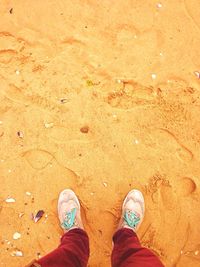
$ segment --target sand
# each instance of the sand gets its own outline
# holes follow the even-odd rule
[[[146,203],[146,216],[138,234],[143,245],[152,249],[161,259],[167,267],[200,267],[200,214],[199,210],[200,194],[200,73],[200,4],[198,0],[141,1],[73,0],[46,1],[4,0],[0,8],[0,135],[0,266],[19,267],[23,266],[34,258],[40,257],[55,248],[62,233],[57,217],[57,200],[59,192],[66,188],[72,188],[77,194],[81,201],[83,220],[91,242],[90,267],[110,266],[110,257],[112,246],[112,236],[117,226],[121,212],[122,201],[130,189],[137,188],[143,192]],[[45,211],[43,218],[36,223],[30,217],[41,209]],[[20,257],[11,256],[18,249],[24,254]],[[18,231],[22,236],[15,241],[12,235]],[[5,201],[8,197],[15,198],[14,204]]]

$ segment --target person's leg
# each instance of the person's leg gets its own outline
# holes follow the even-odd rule
[[[122,209],[122,216],[119,225],[119,230],[114,234],[113,238],[114,246],[111,259],[112,263],[112,267],[162,267],[164,266],[156,255],[153,254],[149,249],[142,247],[136,234],[136,232],[141,224],[143,220],[145,207],[144,203],[144,199],[142,193],[137,190],[132,190],[127,196],[124,201]]]
[[[131,229],[123,228],[116,232],[113,238],[114,246],[112,254],[112,266],[115,267],[162,267],[164,266],[158,258],[157,256],[152,253],[149,249],[142,247],[137,236],[135,232],[134,233]]]
[[[53,251],[39,260],[33,262],[27,266],[34,267],[64,267],[68,266],[73,267],[86,267],[88,262],[89,254],[89,240],[87,234],[83,229],[80,211],[80,204],[75,194],[72,190],[67,189],[60,193],[58,204],[58,213],[61,225],[64,231],[64,234],[61,239],[61,243],[58,248]]]
[[[65,233],[61,239],[61,243],[59,247],[55,250],[39,260],[37,263],[41,265],[43,267],[64,267],[68,266],[75,267],[86,267],[87,265],[89,254],[89,241],[86,232],[81,229],[74,229],[70,231],[66,233]]]

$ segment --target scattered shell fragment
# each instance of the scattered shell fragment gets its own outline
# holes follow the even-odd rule
[[[157,8],[162,8],[162,4],[161,3],[157,3]]]
[[[39,210],[34,217],[34,215],[32,215],[32,218],[35,223],[36,223],[43,217],[44,213],[44,211],[43,210]]]
[[[17,201],[13,198],[9,198],[11,197],[8,198],[4,201],[8,203],[13,203]]]
[[[27,191],[26,194],[27,196],[31,196],[31,193]]]
[[[107,187],[107,183],[105,182],[103,182],[104,187]]]
[[[195,71],[194,73],[197,78],[200,79],[200,72],[199,71]]]
[[[19,75],[20,73],[20,71],[18,70],[16,70],[16,74]]]
[[[24,216],[24,213],[22,212],[20,213],[19,213],[18,217],[19,215],[19,219],[20,218]]]
[[[155,80],[157,76],[154,72],[151,76],[153,80]]]
[[[64,98],[59,101],[63,104],[68,102],[69,101],[65,98]]]
[[[196,251],[193,253],[197,256],[199,253],[198,249],[197,251]]]
[[[139,141],[136,139],[134,140],[135,144],[139,144]]]
[[[41,258],[41,253],[39,252],[37,252],[37,255],[38,259]]]
[[[55,125],[54,124],[52,121],[51,123],[47,123],[43,124],[45,125],[45,128],[51,128]]]
[[[22,131],[18,131],[17,134],[19,138],[23,138],[24,136],[23,132]]]
[[[19,250],[14,250],[11,254],[11,256],[22,257],[23,256],[23,252]]]
[[[21,238],[21,234],[19,232],[15,232],[13,235],[13,239],[16,240]]]

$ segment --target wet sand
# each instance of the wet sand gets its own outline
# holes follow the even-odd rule
[[[56,211],[58,193],[65,188],[72,188],[80,198],[84,223],[91,240],[91,248],[90,267],[110,266],[110,257],[112,245],[112,236],[117,226],[121,211],[121,203],[128,191],[133,188],[138,188],[144,193],[146,204],[146,214],[144,222],[139,232],[142,244],[150,248],[160,257],[167,267],[200,267],[200,214],[199,210],[200,194],[200,73],[200,5],[198,0],[156,1],[91,1],[63,1],[4,1],[0,8],[1,23],[0,42],[0,174],[1,179],[0,196],[0,266],[21,267],[33,259],[46,254],[58,244],[62,231],[59,226]],[[43,218],[35,224],[30,215],[41,209],[45,211]],[[24,252],[22,257],[11,256],[16,249]],[[13,235],[16,231],[22,235],[18,240],[13,240]],[[15,198],[14,204],[4,201],[9,197]]]

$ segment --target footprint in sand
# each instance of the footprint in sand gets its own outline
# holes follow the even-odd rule
[[[66,112],[68,109],[66,107],[59,105],[48,99],[40,95],[36,94],[33,92],[29,92],[29,96],[28,94],[28,90],[24,90],[23,88],[19,88],[12,84],[7,83],[7,82],[2,76],[0,77],[1,87],[2,93],[9,99],[15,102],[20,103],[24,105],[32,105],[39,109],[46,110],[49,112],[53,112],[57,113],[62,112]]]
[[[29,150],[23,153],[23,155],[22,155],[27,161],[31,167],[37,170],[39,170],[43,169],[53,160],[54,156],[49,152],[45,150],[39,149],[32,149],[34,150]]]
[[[156,129],[157,134],[156,139],[158,143],[161,142],[166,144],[168,141],[168,147],[172,147],[173,150],[174,148],[176,153],[178,158],[184,161],[191,161],[194,157],[192,151],[183,144],[182,143],[172,132],[168,130],[163,128],[158,128],[160,129]],[[175,143],[175,147],[174,145]]]
[[[158,174],[157,174],[151,178],[149,182],[147,188],[146,186],[147,195],[150,195],[151,199],[152,200],[154,204],[159,205],[162,203],[163,207],[167,210],[172,210],[176,207],[177,201],[176,195],[174,194],[173,189],[168,180],[164,177]]]
[[[183,177],[179,182],[176,189],[178,195],[181,196],[186,197],[191,195],[196,191],[197,187],[195,182],[192,178],[188,177]]]
[[[0,62],[6,64],[10,63],[14,58],[17,54],[17,52],[15,50],[11,49],[4,49],[0,50]]]
[[[176,206],[176,197],[173,191],[173,190],[172,186],[168,185],[169,186],[161,186],[160,191],[162,202],[164,207],[168,210],[173,210]]]
[[[15,36],[8,32],[0,32],[0,62],[6,64],[4,63],[8,63],[17,55],[20,50],[24,45],[25,41],[24,40],[20,38],[16,38]]]
[[[151,87],[146,87],[139,84],[131,80],[129,81],[121,81],[123,84],[123,89],[119,91],[115,92],[110,92],[107,97],[106,101],[113,107],[121,109],[130,109],[136,107],[134,106],[143,105],[148,105],[152,103],[155,99],[156,95],[153,88]]]

